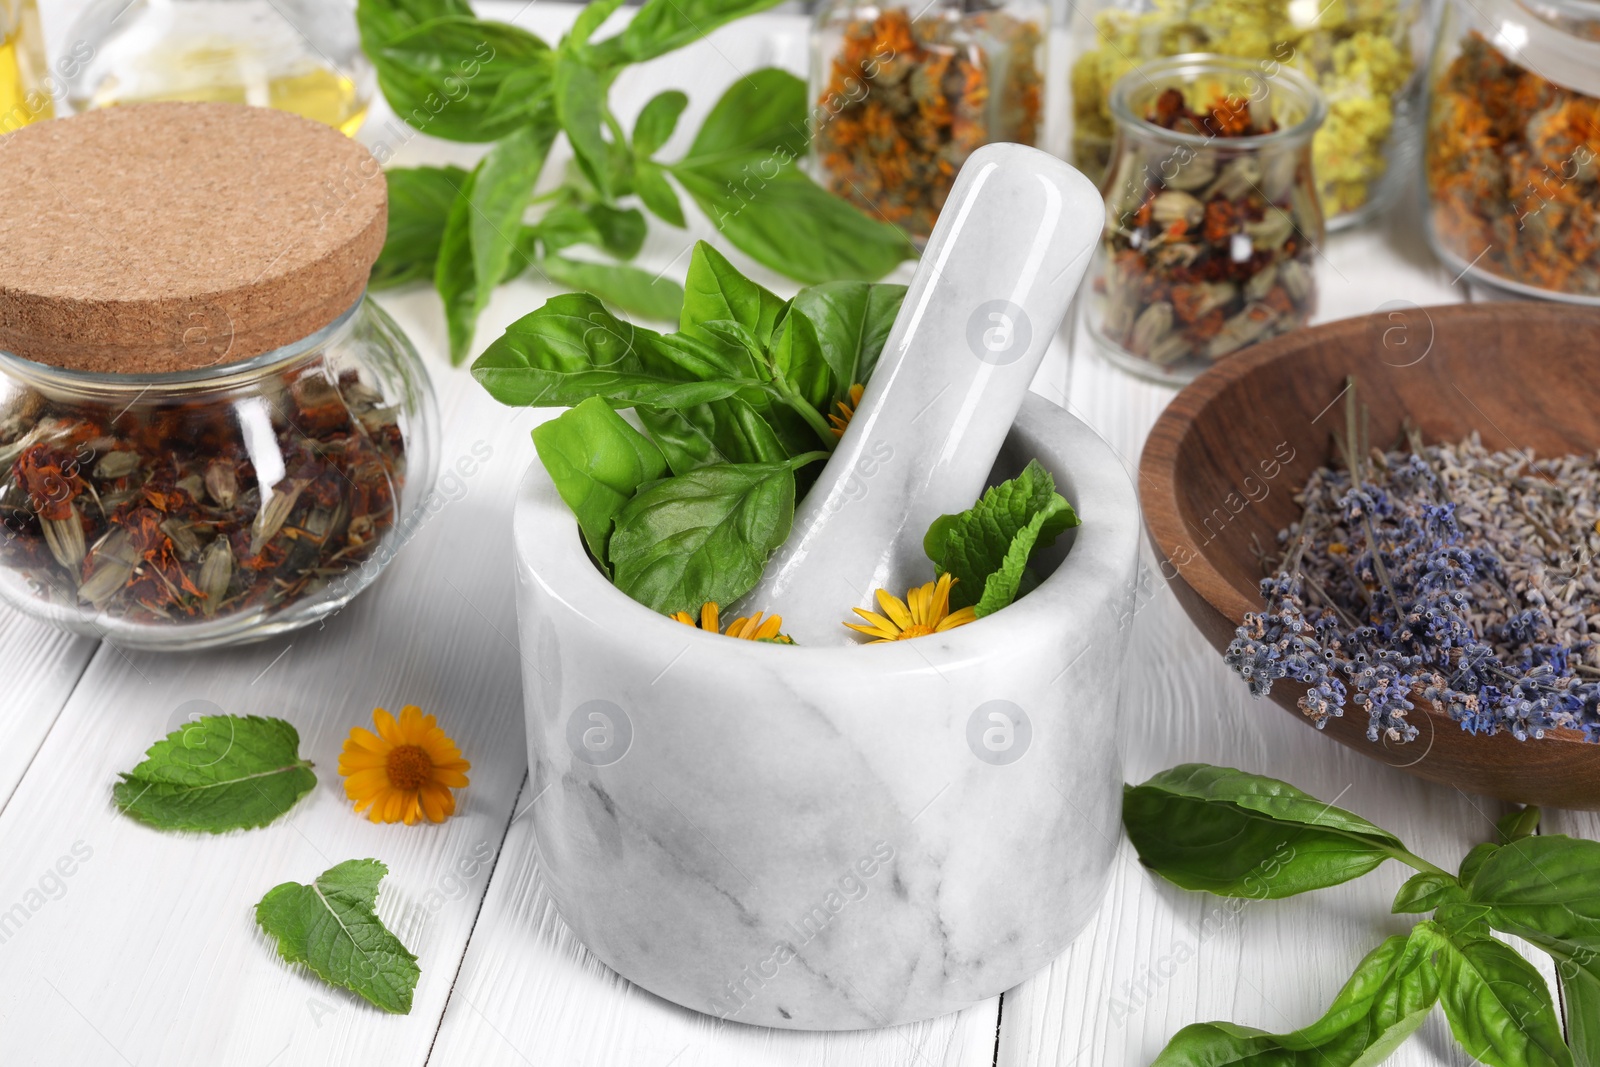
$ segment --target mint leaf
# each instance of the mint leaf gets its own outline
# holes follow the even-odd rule
[[[158,829],[215,832],[266,826],[287,811],[317,784],[311,763],[298,757],[299,736],[292,725],[277,718],[225,716],[206,716],[175,731],[148,749],[145,760],[113,786],[113,799],[121,812]]]
[[[646,437],[631,426],[602,399],[592,397],[531,431],[535,447],[564,502],[573,512],[594,558],[606,565],[607,544],[614,516],[631,500],[640,486],[661,477],[667,467],[660,450]]]
[[[263,931],[276,940],[280,956],[290,962],[303,963],[327,983],[348,989],[384,1011],[408,1015],[420,971],[415,957],[382,923],[373,911],[380,881],[388,872],[386,865],[374,859],[348,860],[320,874],[310,886],[288,881],[270,890],[256,906],[256,919]]]
[[[1325,1015],[1310,1026],[1288,1034],[1274,1034],[1230,1023],[1203,1023],[1180,1029],[1151,1067],[1223,1067],[1272,1064],[1293,1067],[1345,1067],[1382,1063],[1426,1018],[1438,997],[1439,981],[1420,937],[1394,936],[1370,953],[1358,966]]]
[[[1055,491],[1054,482],[1048,471],[1035,459],[1017,477],[990,488],[970,510],[936,519],[925,536],[924,549],[940,574],[951,573],[957,580],[951,591],[951,608],[956,609],[977,604],[979,615],[991,613],[1013,602],[1028,557],[1035,548],[1050,545],[1062,531],[1080,523],[1070,504]],[[1013,557],[1013,544],[1022,538]],[[994,591],[987,589],[992,580]]]

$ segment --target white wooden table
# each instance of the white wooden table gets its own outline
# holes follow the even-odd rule
[[[0,608],[0,924],[0,1027],[0,1062],[10,1065],[257,1067],[310,1064],[688,1067],[695,1065],[1049,1067],[1147,1064],[1177,1028],[1218,1018],[1287,1031],[1318,1016],[1364,953],[1404,925],[1387,908],[1406,872],[1394,863],[1347,887],[1243,908],[1159,883],[1141,870],[1125,843],[1099,916],[1051,967],[1001,997],[933,1022],[879,1031],[811,1035],[724,1024],[673,1006],[618,979],[571,937],[545,895],[530,830],[512,584],[510,510],[514,486],[534,455],[527,431],[544,415],[502,408],[445,359],[443,319],[433,293],[418,289],[381,298],[425,354],[440,399],[444,466],[487,445],[492,458],[461,483],[371,591],[324,627],[236,650],[169,656],[139,654],[70,636]],[[1203,760],[1274,774],[1390,827],[1420,853],[1447,867],[1491,833],[1498,804],[1408,778],[1321,738],[1274,706],[1252,701],[1189,624],[1152,569],[1127,678],[1123,755],[1128,781],[1182,761]],[[292,720],[319,772],[319,786],[286,818],[266,829],[217,837],[157,833],[115,813],[109,788],[195,701]],[[254,925],[252,906],[275,883],[308,879],[342,859],[373,856],[390,865],[378,910],[420,959],[422,974],[410,1016],[390,1017],[282,962]],[[378,705],[435,711],[474,765],[459,815],[440,827],[375,826],[351,813],[335,769],[343,737]],[[1365,313],[1397,298],[1423,306],[1467,297],[1424,248],[1411,207],[1366,230],[1331,240],[1319,268],[1324,319]],[[680,127],[683,144],[718,91],[742,71],[772,63],[803,69],[804,21],[767,15],[626,76],[616,95],[625,122],[660,87],[684,87],[695,101]],[[1099,427],[1133,469],[1144,434],[1172,391],[1133,380],[1100,362],[1081,339],[1054,352],[1035,387]],[[499,291],[480,328],[479,347],[556,290],[524,281]],[[1391,1062],[1398,1064],[1466,1063],[1438,1014]],[[485,11],[553,37],[574,10],[556,5],[481,4]],[[658,226],[642,261],[681,276],[691,237],[710,233],[704,224],[690,236]],[[399,147],[399,163],[471,161],[479,150],[417,138]],[[1547,829],[1600,838],[1600,816],[1550,812]],[[65,22],[45,5],[59,47]],[[794,287],[762,271],[752,272],[784,293]],[[380,112],[363,137],[386,137]]]

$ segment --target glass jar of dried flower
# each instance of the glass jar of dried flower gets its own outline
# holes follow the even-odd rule
[[[1111,360],[1138,373],[1169,381],[1186,381],[1211,364],[1251,344],[1304,325],[1316,307],[1314,258],[1325,233],[1311,153],[1312,139],[1327,112],[1322,94],[1306,77],[1286,67],[1266,72],[1256,61],[1196,53],[1154,61],[1125,74],[1111,92],[1111,108],[1117,122],[1109,167],[1101,187],[1108,218],[1082,307],[1091,333]]]
[[[850,0],[830,0],[818,6],[811,41],[811,129],[816,176],[822,185],[869,213],[899,226],[919,247],[929,236],[961,165],[977,147],[998,141],[1037,145],[1043,133],[1042,109],[1048,10],[1042,0],[944,0],[905,6],[863,4]]]
[[[0,269],[0,598],[58,625],[134,648],[190,649],[254,639],[307,624],[334,612],[373,580],[415,520],[435,473],[437,416],[426,372],[405,335],[365,295],[365,277],[385,238],[387,201],[383,173],[367,150],[325,126],[285,113],[225,104],[151,104],[99,111],[19,131],[0,158],[0,183],[19,194],[0,203],[10,254]],[[94,158],[116,158],[117,168],[81,167]]]
[[[1445,3],[1430,71],[1430,102],[1425,158],[1428,230],[1435,250],[1453,271],[1524,295],[1584,303],[1600,303],[1600,5],[1586,0],[1449,0]]]

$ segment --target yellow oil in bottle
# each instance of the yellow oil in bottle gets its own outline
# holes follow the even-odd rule
[[[31,122],[54,117],[53,99],[39,77],[43,69],[43,51],[35,5],[32,0],[16,4],[0,0],[0,134],[12,131]]]
[[[142,57],[137,69],[123,76],[113,75],[101,82],[86,106],[92,108],[143,102],[188,101],[240,103],[289,111],[334,127],[351,137],[359,130],[370,104],[355,83],[334,69],[305,61],[289,71],[271,70],[253,50],[233,42],[218,42],[178,49],[162,50]]]

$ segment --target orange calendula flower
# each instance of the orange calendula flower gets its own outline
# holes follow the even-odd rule
[[[736,618],[724,630],[720,629],[719,606],[709,601],[703,604],[698,620],[688,612],[680,611],[669,615],[675,621],[713,633],[720,633],[733,638],[774,643],[793,644],[792,638],[781,633],[782,619],[780,615],[766,615],[758,611],[753,616]]]
[[[855,410],[859,407],[865,387],[861,384],[853,384],[848,391],[849,403],[842,400],[835,403],[841,415],[828,414],[828,420],[832,427],[833,434],[837,437],[842,437],[852,418]]]
[[[438,824],[455,812],[455,799],[452,790],[467,787],[470,762],[463,758],[456,744],[439,728],[433,715],[423,715],[416,705],[404,705],[398,720],[382,707],[374,710],[375,733],[359,726],[352,729],[341,753],[338,770],[345,779],[345,790],[357,813],[367,811],[370,821],[413,825],[423,817]]]
[[[976,620],[975,609],[970,606],[951,612],[949,608],[949,592],[955,580],[948,572],[932,582],[910,589],[904,601],[882,589],[877,590],[876,597],[883,615],[858,608],[853,609],[868,625],[845,621],[844,626],[875,639],[867,643],[883,643],[924,636],[946,631]]]

